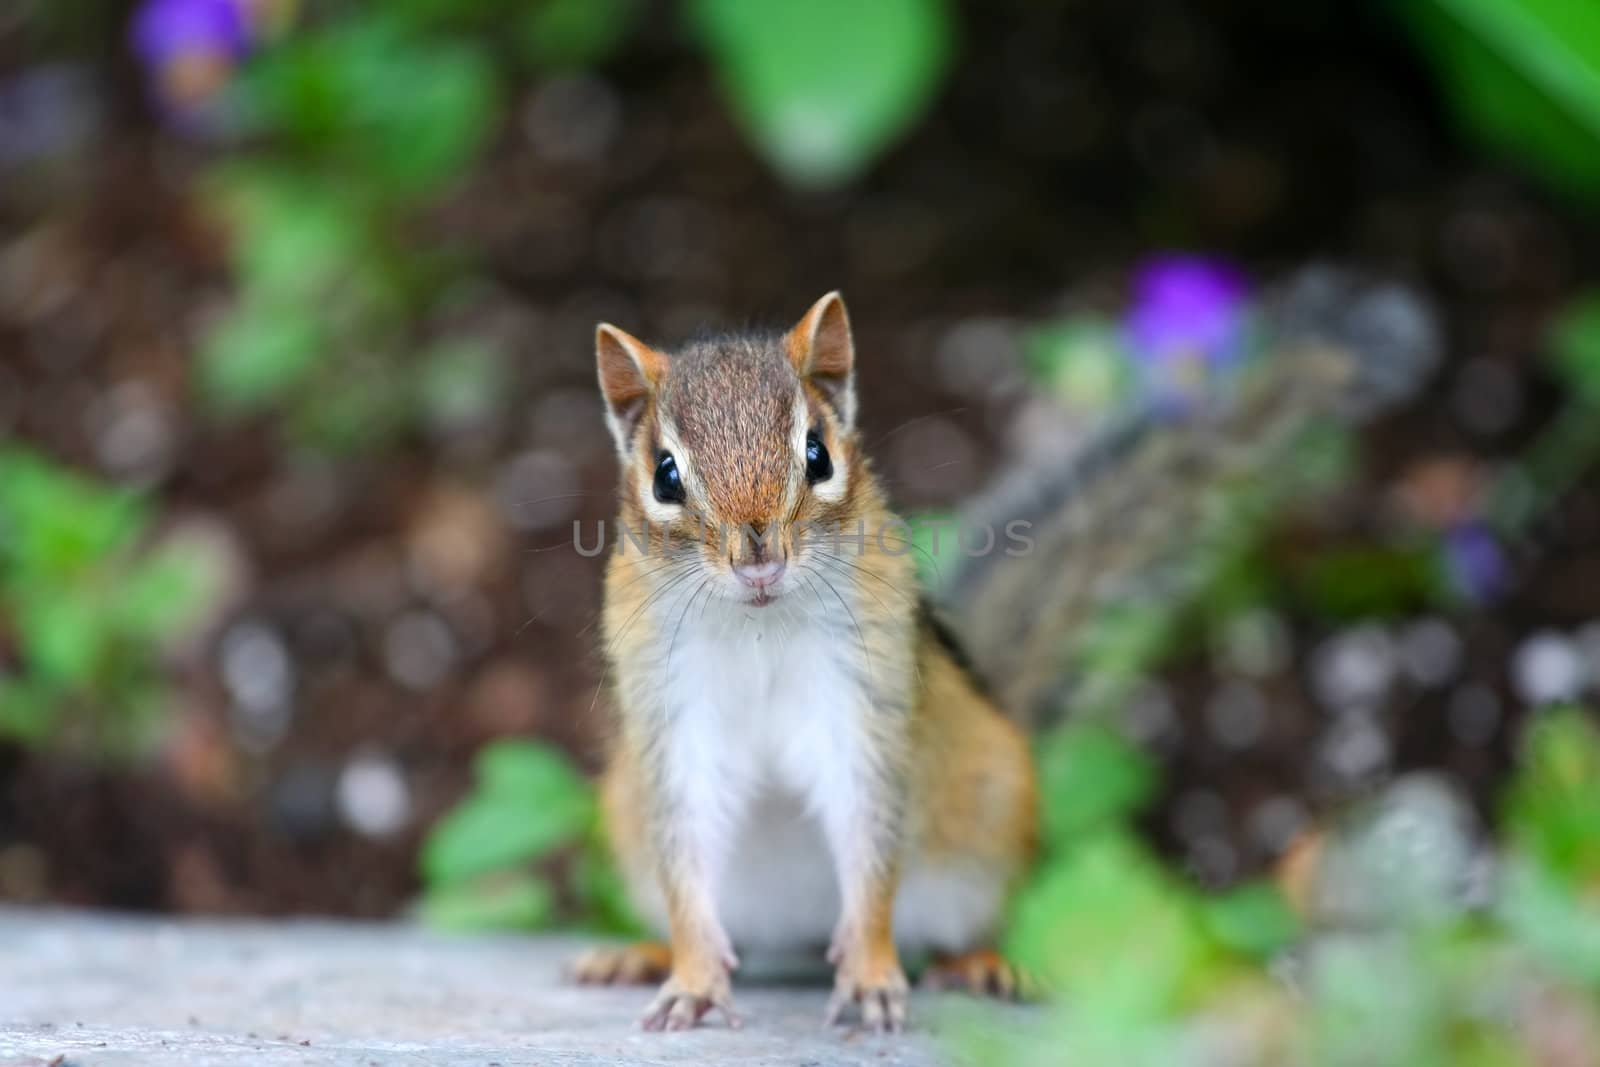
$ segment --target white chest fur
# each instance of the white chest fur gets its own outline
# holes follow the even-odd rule
[[[866,757],[862,729],[867,671],[856,644],[843,641],[838,626],[808,613],[803,603],[782,601],[763,608],[717,602],[678,629],[661,697],[670,757],[666,762],[671,787],[694,816],[690,832],[705,862],[721,920],[737,944],[792,944],[827,940],[840,909],[837,874],[824,826],[844,824],[848,806],[858,800],[851,771]]]
[[[705,865],[719,919],[736,946],[785,948],[826,944],[840,915],[841,895],[835,859],[859,803],[863,769],[873,758],[864,732],[871,671],[852,628],[782,601],[761,609],[720,603],[688,615],[658,662],[667,784],[687,818],[681,832]],[[996,871],[932,867],[913,852],[906,856],[895,911],[896,939],[905,945],[961,950],[988,936],[1002,902],[1004,886]],[[659,899],[640,902],[659,924],[665,919]]]

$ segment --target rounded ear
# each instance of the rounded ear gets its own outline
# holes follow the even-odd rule
[[[785,338],[788,355],[796,371],[803,380],[817,388],[834,408],[839,419],[847,426],[853,426],[855,415],[855,401],[853,383],[854,347],[847,313],[841,293],[834,291],[825,295],[811,307]]]
[[[621,329],[602,322],[596,328],[596,350],[598,378],[607,409],[606,418],[620,451],[626,453],[649,398],[657,389],[667,370],[667,357]]]

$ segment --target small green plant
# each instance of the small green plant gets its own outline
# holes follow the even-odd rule
[[[1515,934],[1554,968],[1600,992],[1600,728],[1593,715],[1576,708],[1548,713],[1535,723],[1526,740],[1522,771],[1508,793],[1505,811],[1509,856],[1500,916]]]
[[[150,543],[151,521],[145,501],[130,492],[104,487],[20,449],[0,450],[0,735],[32,746],[66,748],[91,756],[130,757],[141,754],[158,735],[170,703],[163,683],[162,654],[172,640],[189,626],[212,597],[213,577],[199,561]]]
[[[608,932],[630,932],[635,926],[621,884],[604,845],[593,786],[556,750],[530,741],[501,741],[487,747],[477,756],[474,790],[433,828],[422,849],[421,866],[426,888],[422,906],[425,919],[446,929],[539,928],[558,924],[579,925]]]
[[[1532,725],[1503,807],[1499,886],[1490,905],[1472,909],[1395,882],[1427,878],[1408,863],[1371,865],[1350,889],[1379,900],[1408,898],[1433,904],[1410,909],[1381,909],[1362,925],[1296,915],[1273,886],[1255,883],[1220,894],[1203,892],[1165,868],[1128,827],[1154,779],[1142,756],[1115,736],[1083,724],[1066,727],[1046,742],[1043,803],[1057,813],[1040,867],[1017,900],[1007,950],[1041,979],[1050,1004],[1034,1025],[1000,1030],[974,1012],[958,1030],[957,1047],[967,1062],[1027,1065],[1082,1061],[1172,1065],[1218,1062],[1428,1065],[1530,1065],[1541,1063],[1561,1031],[1591,1035],[1600,1024],[1600,808],[1600,726],[1592,712],[1576,708],[1547,712]],[[1393,847],[1380,831],[1359,847]]]
[[[374,443],[427,417],[441,388],[465,376],[482,380],[467,392],[486,407],[499,395],[497,354],[482,344],[429,336],[427,318],[441,305],[460,270],[448,251],[422,251],[412,235],[420,211],[462,173],[477,152],[496,116],[496,77],[484,55],[467,44],[414,32],[411,19],[380,14],[344,20],[305,31],[264,52],[242,77],[237,90],[247,126],[271,150],[219,165],[209,184],[212,200],[229,230],[237,292],[233,309],[213,330],[203,350],[201,367],[205,393],[225,415],[284,412],[296,437],[329,447],[352,448]]]
[[[436,333],[432,322],[472,269],[466,250],[430,248],[421,228],[425,212],[466,172],[497,122],[503,82],[510,70],[563,70],[600,63],[622,41],[639,6],[634,0],[549,0],[531,4],[497,0],[390,0],[373,6],[331,5],[324,16],[275,37],[233,76],[227,95],[234,136],[252,148],[219,162],[206,188],[229,236],[236,290],[234,304],[205,340],[200,365],[203,392],[223,416],[280,415],[295,440],[344,451],[373,445],[415,426],[486,414],[502,397],[503,360],[487,342]],[[755,144],[787,179],[804,186],[836,184],[858,173],[921,114],[938,82],[951,44],[944,4],[935,0],[878,0],[874,4],[694,0],[686,8]],[[193,41],[152,35],[145,48],[157,84]],[[232,40],[217,45],[232,63],[243,45]],[[152,30],[172,29],[152,18]]]

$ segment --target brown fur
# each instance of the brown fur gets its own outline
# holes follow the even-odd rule
[[[795,556],[803,528],[836,530],[845,549],[828,567],[831,596],[812,585],[818,611],[837,623],[842,654],[860,659],[870,697],[859,724],[874,756],[870,777],[860,785],[870,799],[853,868],[844,872],[845,906],[830,954],[838,970],[829,1018],[854,1004],[871,1027],[896,1030],[904,1023],[907,984],[897,955],[893,917],[901,875],[916,865],[970,866],[1009,880],[1021,873],[1033,851],[1036,829],[1034,777],[1026,740],[979,691],[922,619],[907,533],[894,533],[894,520],[854,430],[850,331],[841,300],[830,294],[782,338],[742,337],[692,346],[666,359],[658,379],[616,373],[615,357],[600,353],[600,379],[614,418],[622,467],[619,509],[624,526],[642,527],[659,448],[674,435],[699,489],[685,510],[653,533],[666,559],[621,547],[607,563],[604,614],[608,691],[618,716],[601,795],[604,818],[624,876],[638,890],[661,892],[670,917],[670,975],[645,1018],[655,1028],[689,1027],[714,1006],[732,1018],[728,978],[734,947],[722,942],[707,888],[680,846],[666,791],[655,699],[672,655],[674,619],[657,619],[649,609],[677,582],[693,582],[699,570],[673,571],[674,563],[695,560],[711,574],[726,573],[740,551],[717,536],[726,527],[752,523],[771,530],[784,559]],[[796,396],[847,481],[841,500],[822,500],[795,472]],[[632,391],[636,380],[649,382],[643,397]],[[854,540],[859,523],[868,533],[863,545]],[[652,362],[632,353],[634,367]]]

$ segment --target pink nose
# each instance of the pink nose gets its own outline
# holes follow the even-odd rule
[[[739,564],[734,567],[734,571],[742,583],[751,588],[758,590],[764,590],[777,583],[786,570],[786,563],[778,560],[769,560],[764,562],[751,564]]]

